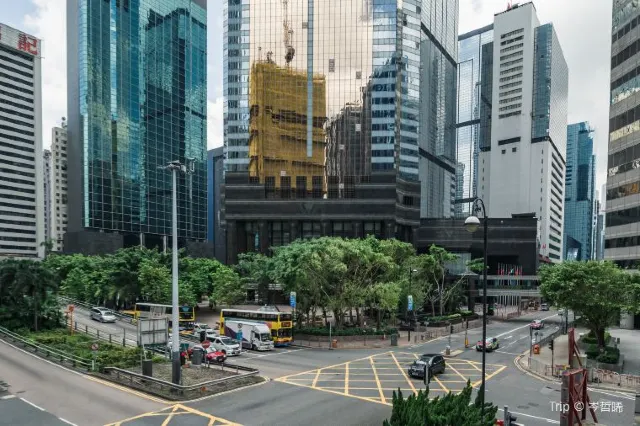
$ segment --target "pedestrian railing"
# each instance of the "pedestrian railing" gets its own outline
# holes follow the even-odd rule
[[[69,365],[73,367],[86,369],[89,370],[92,368],[92,361],[54,348],[52,348],[12,332],[4,327],[0,327],[0,337],[10,342],[20,346],[24,349],[42,357],[61,364]]]
[[[198,394],[210,392],[216,388],[226,384],[258,375],[259,370],[253,368],[235,364],[221,363],[223,364],[209,364],[200,368],[218,368],[224,371],[235,372],[233,375],[218,379],[206,381],[190,385],[178,385],[167,381],[126,370],[114,367],[106,367],[102,370],[109,378],[119,383],[126,384],[130,387],[135,388],[139,388],[147,392],[161,394],[171,394],[183,396],[188,396],[194,393]]]

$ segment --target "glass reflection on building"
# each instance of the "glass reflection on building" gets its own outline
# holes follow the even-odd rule
[[[480,148],[481,128],[481,108],[490,113],[491,109],[491,103],[481,96],[481,83],[483,55],[486,50],[483,46],[493,41],[493,24],[459,36],[458,41],[458,70],[456,158],[459,165],[456,192],[456,200],[477,197],[477,188],[478,166],[477,161]],[[455,207],[455,217],[468,217],[471,213],[469,203],[463,204],[457,203]]]
[[[69,183],[70,213],[69,231],[73,232],[88,228],[121,232],[126,235],[148,234],[149,239],[171,233],[171,173],[158,168],[176,160],[187,164],[190,173],[178,175],[178,189],[179,235],[184,238],[204,240],[206,236],[206,55],[207,13],[205,0],[113,0],[107,1],[69,0],[69,27],[77,28],[77,33],[70,33],[68,43],[70,52],[77,51],[78,64],[70,70],[69,135],[70,152],[78,153],[81,158],[74,158],[76,184]]]
[[[270,194],[280,197],[347,198],[353,196],[352,186],[367,179],[372,173],[390,171],[406,181],[421,182],[422,217],[451,216],[455,183],[455,58],[457,54],[457,1],[435,0],[344,0],[340,2],[308,0],[224,0],[224,127],[225,171],[230,172],[247,172],[252,180],[274,190]]]

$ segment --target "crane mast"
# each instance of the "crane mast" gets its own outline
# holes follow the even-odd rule
[[[288,4],[289,0],[282,0],[283,16],[283,39],[286,50],[285,59],[287,66],[289,66],[295,54],[295,50],[292,44],[292,39],[293,31],[290,24],[288,16]]]

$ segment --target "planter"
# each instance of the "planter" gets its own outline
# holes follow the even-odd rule
[[[595,360],[587,359],[587,368],[594,368],[604,370],[612,371],[619,374],[623,373],[624,361],[624,355],[620,354],[619,360],[617,364],[611,364],[598,362]]]

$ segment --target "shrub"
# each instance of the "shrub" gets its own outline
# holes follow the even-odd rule
[[[599,362],[613,364],[617,364],[620,356],[620,350],[617,348],[609,346],[605,347],[604,352],[601,353],[596,345],[590,345],[588,350],[586,352],[587,358],[590,359],[595,360]]]
[[[593,344],[597,344],[597,339],[595,335],[596,334],[591,331],[590,332],[582,337],[581,341],[586,344],[592,345]],[[609,333],[605,331],[604,336],[605,343],[607,343],[611,337]]]
[[[462,317],[466,317],[474,315],[474,312],[469,310],[459,310],[458,312]]]

